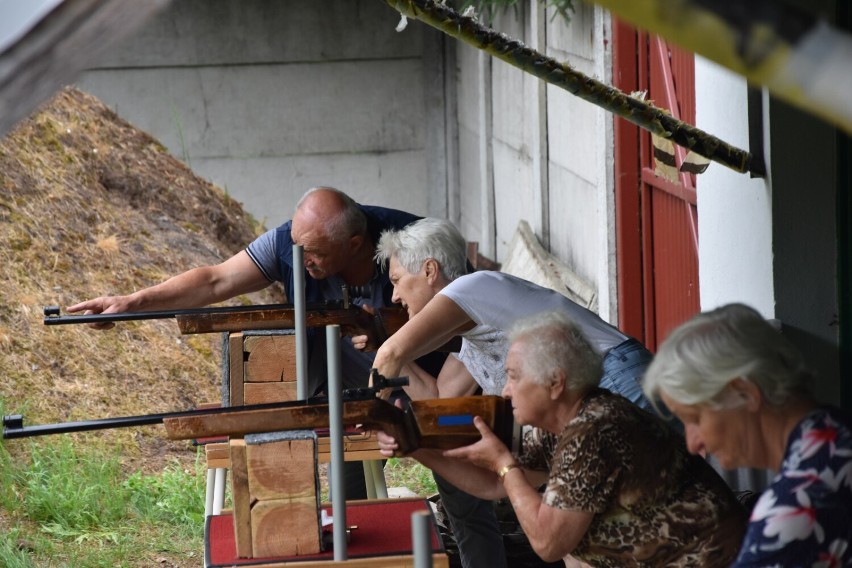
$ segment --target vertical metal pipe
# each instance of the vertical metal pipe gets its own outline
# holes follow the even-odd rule
[[[307,390],[307,341],[305,287],[303,248],[299,245],[294,244],[292,248],[294,287],[294,296],[291,300],[294,305],[295,319],[297,396],[297,400],[306,400],[309,396]]]
[[[414,563],[414,568],[432,568],[433,564],[432,559],[431,524],[431,513],[428,511],[418,511],[411,514],[411,523]]]
[[[333,509],[333,545],[335,561],[345,561],[348,557],[346,531],[346,505],[343,438],[342,374],[340,352],[340,325],[328,325],[326,329],[326,336],[328,371],[329,420],[330,427],[331,490]]]
[[[225,468],[216,468],[214,476],[214,490],[211,515],[220,515],[224,504],[225,492],[225,488],[227,469]]]
[[[372,460],[368,462],[364,462],[365,468],[370,470],[370,478],[373,484],[373,493],[375,494],[375,498],[384,499],[388,499],[388,492],[383,470],[383,463],[379,460]]]
[[[362,461],[366,489],[367,499],[376,499],[377,497],[376,486],[371,465],[374,461]]]

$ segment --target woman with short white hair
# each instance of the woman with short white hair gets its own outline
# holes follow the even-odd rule
[[[483,438],[470,446],[444,451],[419,449],[410,455],[464,491],[488,499],[508,497],[535,552],[547,562],[562,560],[569,566],[726,568],[735,559],[746,523],[746,515],[728,487],[704,459],[688,454],[681,437],[660,418],[634,405],[625,398],[598,387],[602,361],[578,325],[562,312],[547,312],[520,321],[509,333],[510,345],[506,366],[508,379],[501,394],[511,400],[515,423],[532,427],[524,436],[522,451],[516,457],[478,417],[473,420]],[[376,436],[383,455],[392,456],[398,447],[395,440],[382,431]]]
[[[800,352],[755,310],[742,304],[732,304],[698,315],[674,330],[661,346],[645,376],[644,389],[650,400],[659,397],[684,424],[688,448],[692,453],[713,454],[723,468],[750,467],[770,469],[779,472],[755,506],[736,566],[835,566],[852,564],[852,417],[837,408],[819,405],[809,393],[814,380]]]

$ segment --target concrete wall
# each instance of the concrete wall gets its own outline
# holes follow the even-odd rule
[[[363,202],[384,204],[422,214],[446,214],[446,183],[432,181],[430,196],[428,165],[445,161],[442,147],[429,138],[438,135],[425,128],[427,113],[443,112],[443,96],[427,96],[439,67],[423,65],[423,53],[436,47],[424,44],[424,26],[416,23],[397,34],[398,13],[376,0],[249,0],[176,0],[164,14],[147,24],[141,32],[87,72],[78,82],[78,87],[99,97],[127,120],[161,140],[172,154],[188,163],[195,172],[222,187],[269,227],[290,218],[295,200],[309,187],[322,184],[339,187]],[[430,40],[441,49],[442,37],[431,33]]]

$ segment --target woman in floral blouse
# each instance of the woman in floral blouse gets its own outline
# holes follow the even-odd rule
[[[826,567],[852,565],[852,417],[837,408],[819,405],[808,393],[814,379],[805,367],[801,354],[754,310],[738,303],[700,314],[673,332],[660,348],[645,377],[644,390],[651,400],[659,396],[670,410],[684,422],[690,452],[713,454],[726,469],[744,466],[776,470],[778,474],[756,504],[735,566],[767,566]]]

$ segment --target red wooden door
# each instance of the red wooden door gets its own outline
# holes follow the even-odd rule
[[[693,176],[681,173],[677,182],[672,182],[655,174],[651,134],[616,117],[615,137],[616,149],[616,197],[619,282],[619,319],[622,328],[654,350],[671,330],[700,309],[698,282],[698,241],[695,181]],[[669,45],[661,38],[637,31],[622,23],[614,22],[614,84],[624,92],[647,91],[647,98],[658,107],[668,109],[672,115],[691,124],[695,123],[694,56]],[[677,166],[682,162],[686,151],[675,145]]]

